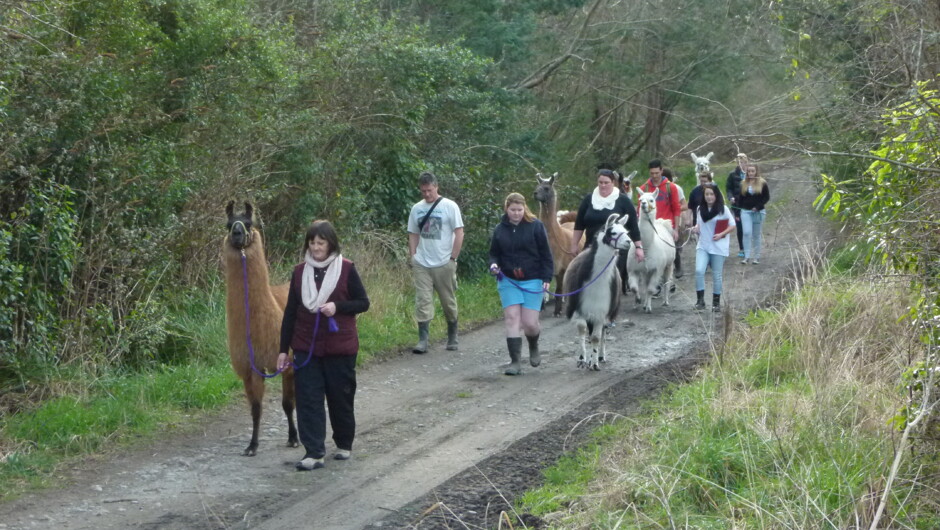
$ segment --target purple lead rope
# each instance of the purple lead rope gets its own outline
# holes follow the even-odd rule
[[[610,266],[617,257],[618,255],[615,253],[599,274],[589,282],[580,288],[570,293],[554,293],[545,289],[538,291],[529,290],[524,288],[517,283],[506,276],[501,271],[497,273],[497,279],[504,279],[522,291],[532,294],[540,294],[545,292],[552,296],[561,297],[568,297],[580,293],[600,278],[603,274]]]
[[[246,320],[246,332],[250,363],[252,370],[263,378],[272,378],[281,374],[284,370],[279,368],[274,374],[267,374],[259,370],[256,365],[253,345],[251,337],[250,310],[248,290],[248,286],[247,263],[245,254],[243,250],[242,255],[244,296]],[[321,313],[317,309],[313,335],[306,360],[299,366],[291,362],[291,366],[296,370],[302,368],[308,364],[313,356],[315,341],[319,328]],[[328,325],[330,332],[337,332],[339,328],[333,317],[328,317]]]

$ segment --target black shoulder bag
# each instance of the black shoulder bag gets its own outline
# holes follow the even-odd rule
[[[421,220],[419,223],[419,233],[423,231],[423,229],[429,218],[431,214],[434,210],[438,204],[444,197],[438,197],[438,199],[433,203],[431,207]]]

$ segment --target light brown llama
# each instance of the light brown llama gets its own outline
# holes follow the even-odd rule
[[[541,172],[536,175],[538,182],[534,195],[539,204],[539,219],[545,226],[550,247],[553,255],[556,292],[561,292],[565,273],[575,256],[570,253],[570,247],[573,231],[571,227],[562,227],[557,218],[557,195],[554,184],[558,176],[557,172],[547,179],[543,178]],[[561,316],[564,301],[564,297],[555,297],[554,317]],[[579,248],[583,248],[583,239],[579,244]]]
[[[252,418],[252,435],[250,443],[242,455],[255,456],[258,445],[258,437],[264,391],[264,378],[251,367],[246,322],[250,317],[250,334],[256,369],[267,374],[275,374],[280,340],[280,331],[289,285],[270,286],[267,262],[261,234],[253,225],[253,207],[246,201],[244,214],[234,214],[234,200],[226,207],[228,233],[223,244],[223,260],[226,278],[226,317],[230,358],[235,373],[242,379]],[[298,437],[293,415],[295,401],[293,369],[289,368],[282,373],[282,405],[288,421],[288,447],[298,447]],[[248,293],[247,302],[248,312],[246,316],[245,275],[242,258],[244,253],[247,272]]]

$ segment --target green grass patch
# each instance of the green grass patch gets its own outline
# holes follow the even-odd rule
[[[704,366],[694,382],[669,388],[637,417],[604,429],[605,444],[592,444],[545,471],[545,485],[524,495],[517,510],[549,518],[554,527],[603,528],[847,528],[873,512],[886,470],[894,456],[893,438],[887,423],[904,399],[897,389],[898,373],[910,354],[910,339],[886,340],[916,333],[897,319],[910,304],[910,293],[840,275],[830,276],[791,295],[781,308],[752,312],[730,342],[721,362]],[[940,484],[936,460],[911,457],[905,462],[890,497],[888,515],[881,525],[903,528],[933,528],[940,517],[934,494]]]

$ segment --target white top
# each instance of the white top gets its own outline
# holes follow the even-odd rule
[[[697,224],[700,228],[699,238],[697,248],[704,250],[709,254],[720,255],[728,258],[731,235],[734,231],[731,232],[719,241],[714,241],[715,230],[718,220],[728,220],[728,226],[736,226],[735,220],[729,208],[725,205],[723,213],[714,217],[707,222],[703,222],[700,213],[696,210]]]
[[[683,188],[679,185],[677,183],[673,183],[677,189],[680,201],[682,201],[686,200],[686,199]]]
[[[453,201],[444,197],[434,209],[420,234],[414,260],[421,265],[430,268],[440,267],[447,264],[451,260],[454,240],[454,230],[464,227],[459,206]],[[418,225],[433,204],[422,200],[415,204],[411,210],[408,221],[408,233],[419,234]]]

